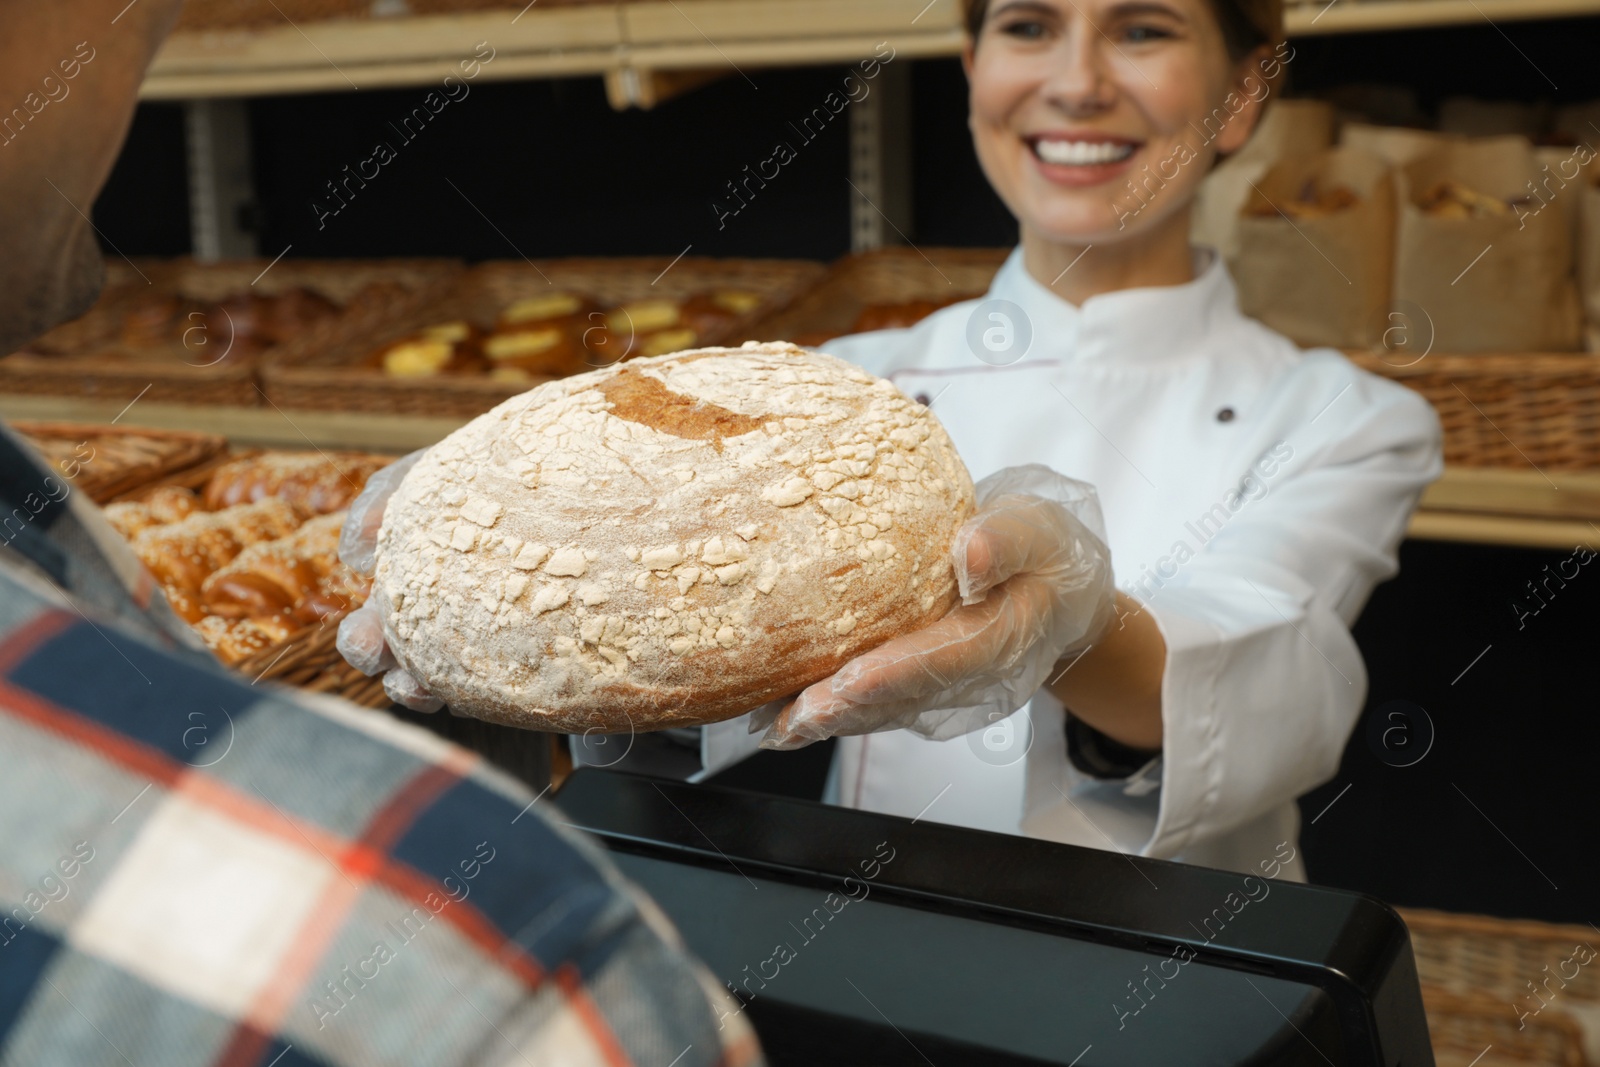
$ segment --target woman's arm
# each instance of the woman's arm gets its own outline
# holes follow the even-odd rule
[[[1111,739],[1134,748],[1153,751],[1161,749],[1163,735],[1161,694],[1167,653],[1165,640],[1153,616],[1132,598],[1119,592],[1116,597],[1116,618],[1102,639],[1080,655],[1066,657],[1047,688],[1073,715]]]

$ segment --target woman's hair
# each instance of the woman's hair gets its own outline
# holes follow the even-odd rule
[[[1228,53],[1234,61],[1243,59],[1261,45],[1274,43],[1282,38],[1282,0],[1208,0],[1220,26]],[[978,38],[989,9],[989,0],[963,0],[963,12],[966,31],[974,41]]]

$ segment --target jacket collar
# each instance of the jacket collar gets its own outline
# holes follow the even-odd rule
[[[1114,361],[1119,364],[1168,362],[1194,356],[1205,349],[1208,337],[1241,318],[1234,286],[1219,256],[1206,247],[1194,249],[1196,278],[1181,285],[1134,288],[1095,295],[1076,307],[1027,273],[1019,246],[1008,258],[993,281],[987,297],[1010,300],[1026,310],[1034,333],[1028,359],[1052,358],[1075,361]]]

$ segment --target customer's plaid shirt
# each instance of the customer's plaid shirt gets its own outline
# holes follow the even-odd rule
[[[0,1065],[152,1067],[333,1064],[653,1065],[759,1064],[755,1041],[724,992],[682,952],[664,918],[622,881],[592,845],[544,817],[548,805],[468,752],[376,712],[232,679],[197,649],[96,510],[0,428]]]

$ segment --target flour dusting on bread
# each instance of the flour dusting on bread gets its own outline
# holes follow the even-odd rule
[[[397,658],[457,712],[528,728],[570,731],[652,729],[727,719],[824,677],[857,653],[940,618],[957,599],[948,551],[954,532],[973,510],[972,482],[938,420],[890,384],[838,359],[785,344],[747,344],[741,348],[696,350],[634,361],[540,386],[501,404],[433,447],[408,475],[388,506],[379,538],[375,586]]]

